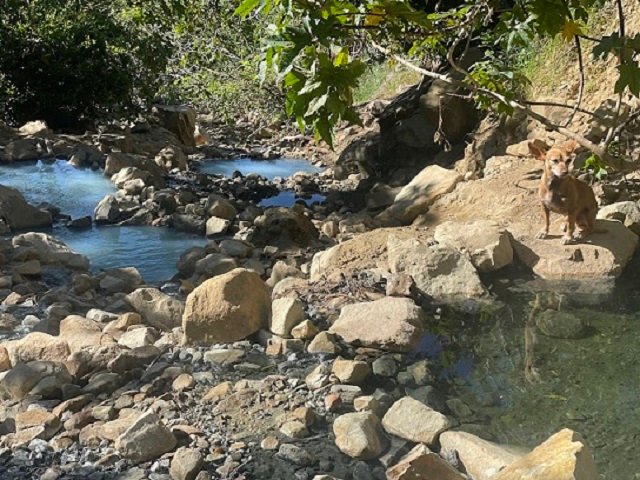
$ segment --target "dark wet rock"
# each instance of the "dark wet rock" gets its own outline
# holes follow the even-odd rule
[[[94,217],[97,224],[112,224],[118,222],[122,216],[122,212],[116,199],[113,195],[107,195],[99,202],[94,211]]]
[[[204,218],[188,214],[174,213],[171,217],[172,226],[177,230],[200,235],[204,235],[206,231],[206,221]]]
[[[583,319],[577,315],[569,312],[559,311],[549,309],[542,312],[536,320],[536,324],[539,330],[545,335],[551,337],[567,339],[575,339],[583,337],[587,334],[588,328]]]
[[[0,185],[0,215],[8,228],[18,230],[25,229],[46,227],[51,226],[53,221],[51,214],[47,211],[39,209],[27,203],[21,193],[16,189]]]

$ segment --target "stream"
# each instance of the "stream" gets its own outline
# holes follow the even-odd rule
[[[97,226],[84,230],[76,230],[57,225],[52,229],[44,230],[62,241],[75,251],[89,257],[93,271],[117,267],[134,266],[139,270],[146,282],[156,284],[171,279],[176,272],[176,264],[182,253],[189,248],[206,244],[206,238],[177,231],[173,229],[144,226]],[[29,203],[36,205],[47,202],[59,208],[61,212],[74,218],[93,216],[94,208],[103,197],[116,192],[115,186],[99,171],[73,167],[64,160],[25,162],[0,165],[0,184],[18,189]],[[258,161],[243,160],[235,161],[206,162],[203,173],[216,173],[230,175],[237,169],[245,175],[254,172],[270,178],[282,175],[286,176],[302,170],[313,171],[318,170],[305,161],[290,160],[270,161]],[[297,200],[293,192],[283,192],[278,196],[265,199],[265,206],[286,206]]]

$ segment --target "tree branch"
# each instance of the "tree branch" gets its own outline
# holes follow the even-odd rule
[[[531,106],[547,106],[563,108],[568,109],[574,109],[578,112],[583,113],[603,121],[605,120],[605,117],[597,113],[587,109],[581,107],[576,104],[566,104],[558,102],[548,101],[541,101],[521,100],[520,103]]]
[[[638,165],[636,162],[627,161],[613,156],[608,152],[606,148],[593,142],[571,130],[563,126],[555,124],[548,118],[536,112],[524,104],[518,101],[509,99],[501,94],[479,86],[475,83],[467,84],[452,78],[448,75],[444,75],[429,71],[416,65],[397,55],[373,41],[372,46],[382,53],[392,58],[401,64],[427,77],[443,81],[449,84],[466,88],[476,92],[484,94],[516,110],[522,111],[530,117],[536,120],[546,127],[570,139],[574,140],[580,145],[602,158],[605,162],[613,168],[622,172],[627,172],[637,169]],[[468,72],[463,70],[468,77]]]
[[[619,53],[619,65],[623,65],[625,62],[625,44],[624,46],[626,29],[624,12],[622,2],[622,0],[616,0],[619,22],[619,35],[623,42],[622,46]],[[616,103],[613,120],[607,132],[604,143],[607,148],[614,138],[614,132],[616,124],[619,118],[622,104],[623,92],[622,90],[618,96]]]

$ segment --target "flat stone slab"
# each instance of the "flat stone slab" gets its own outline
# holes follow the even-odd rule
[[[576,280],[609,279],[618,277],[632,257],[638,245],[638,237],[620,222],[604,220],[596,220],[596,232],[588,236],[585,240],[567,245],[561,243],[562,231],[554,232],[545,239],[537,239],[528,231],[521,230],[517,224],[509,228],[514,240],[513,245],[517,256],[526,265],[532,269],[534,273],[545,279],[552,280]]]

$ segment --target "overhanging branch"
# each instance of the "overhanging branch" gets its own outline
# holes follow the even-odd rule
[[[373,47],[382,53],[392,58],[399,63],[427,77],[445,82],[449,84],[465,88],[477,93],[481,93],[490,97],[516,110],[521,111],[530,117],[539,122],[547,128],[575,141],[580,145],[597,155],[613,168],[619,171],[628,172],[638,168],[638,163],[629,161],[611,155],[604,146],[595,143],[581,135],[563,126],[555,124],[549,119],[543,115],[536,112],[522,102],[507,98],[501,94],[479,86],[474,83],[466,84],[460,81],[454,79],[449,75],[441,74],[424,69],[401,57],[391,52],[374,41],[372,41]]]

